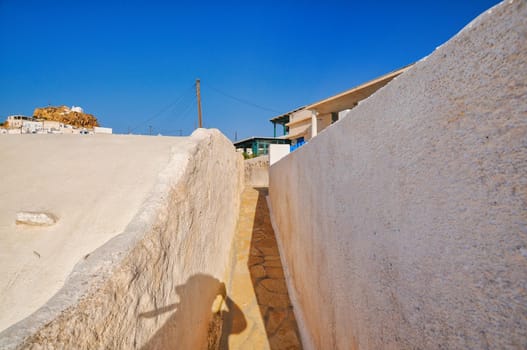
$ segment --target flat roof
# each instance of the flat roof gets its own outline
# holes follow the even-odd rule
[[[403,73],[413,66],[415,64],[411,64],[360,85],[348,90],[320,101],[314,103],[304,108],[310,110],[314,110],[321,114],[340,111],[353,108],[360,101],[368,97],[388,83],[397,76]]]
[[[268,141],[280,141],[276,143],[284,143],[284,141],[290,141],[288,140],[283,138],[273,137],[253,137],[255,136],[247,138],[237,141],[233,143],[235,147],[238,146],[240,146],[244,144],[251,143],[257,140]]]

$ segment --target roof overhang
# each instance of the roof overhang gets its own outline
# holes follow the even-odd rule
[[[305,108],[305,106],[303,106],[288,112],[272,118],[269,120],[273,123],[281,124],[285,124],[289,122],[290,115]]]
[[[253,142],[260,141],[266,142],[273,143],[273,141],[281,141],[275,143],[282,143],[283,140],[284,142],[284,138],[272,137],[252,137],[246,138],[239,141],[233,142],[233,145],[238,148],[246,146],[246,147],[250,147],[250,146]]]
[[[396,77],[411,68],[414,64],[411,64],[402,68],[387,74],[341,93],[320,101],[307,106],[306,109],[315,111],[321,114],[336,112],[338,112],[355,107],[358,103],[360,101],[368,97],[387,84]]]

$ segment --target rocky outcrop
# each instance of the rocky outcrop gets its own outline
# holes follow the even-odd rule
[[[47,106],[49,107],[35,108],[33,115],[36,119],[56,121],[76,127],[88,128],[92,128],[99,125],[97,118],[93,115],[78,111],[79,110],[73,110],[66,106],[57,106],[59,107]]]

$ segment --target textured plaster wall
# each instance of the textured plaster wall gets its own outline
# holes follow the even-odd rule
[[[503,2],[483,14],[432,54],[357,106],[344,118],[321,133],[309,143],[272,166],[270,170],[270,201],[295,309],[306,348],[373,349],[523,349],[527,348],[527,4],[522,0]]]
[[[78,135],[27,134],[22,136],[10,135],[0,138],[0,161],[4,170],[0,184],[0,277],[0,332],[27,317],[44,305],[63,285],[77,262],[125,230],[149,195],[158,180],[158,175],[166,166],[174,157],[174,153],[186,154],[193,145],[187,137],[153,137],[133,135],[92,135],[85,137]],[[36,226],[17,223],[17,217],[20,212],[46,213],[54,218],[55,224],[47,226]]]
[[[199,129],[189,139],[188,152],[176,152],[160,175],[158,181],[150,196],[124,232],[87,256],[77,264],[64,286],[47,304],[29,317],[0,333],[0,349],[24,348],[117,349],[165,349],[169,348],[198,349],[207,347],[213,300],[225,290],[222,279],[226,271],[232,240],[235,230],[243,185],[243,161],[230,142],[216,130]]]
[[[269,187],[269,155],[265,155],[254,158],[245,160],[244,162],[245,166],[245,184],[249,186],[256,187]]]

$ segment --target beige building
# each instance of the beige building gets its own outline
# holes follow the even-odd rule
[[[306,140],[310,139],[312,134],[311,120],[312,112],[306,109],[301,109],[290,114],[290,121],[285,125],[289,128],[289,133],[284,137],[292,141],[294,141],[302,139]]]
[[[281,115],[270,119],[274,126],[275,136],[276,138],[276,125],[278,124],[283,126],[284,135],[280,137],[291,140],[292,145],[300,145],[314,137],[320,132],[346,115],[348,111],[358,105],[359,101],[365,99],[387,84],[393,79],[404,72],[412,66],[412,64],[402,68],[331,97]]]
[[[9,128],[21,128],[23,125],[25,121],[30,121],[34,118],[30,117],[21,115],[10,115],[12,116],[8,116],[6,120]]]

